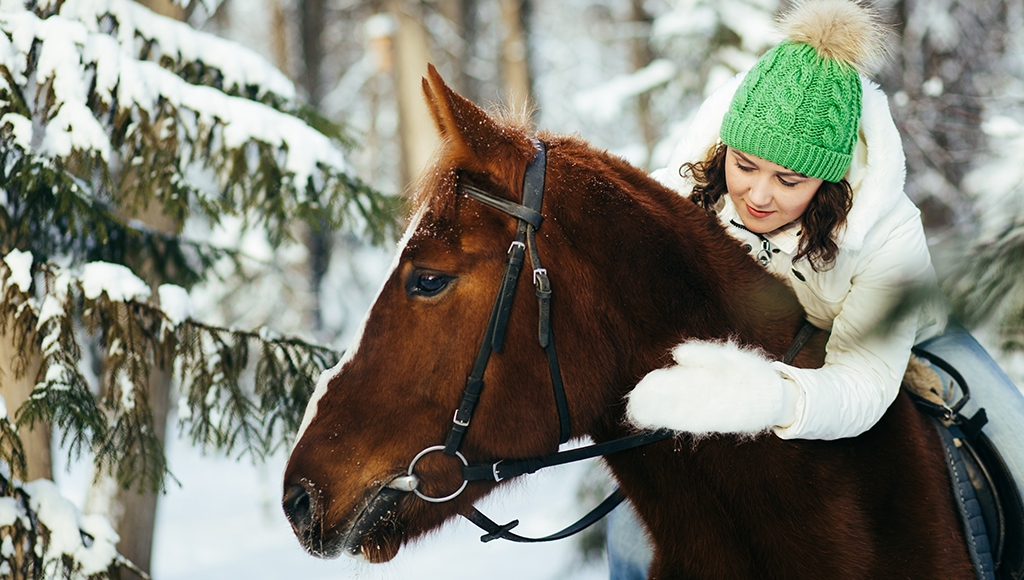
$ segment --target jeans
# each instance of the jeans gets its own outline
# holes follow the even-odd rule
[[[635,511],[627,501],[621,504],[608,515],[607,552],[609,567],[609,576],[611,580],[643,580],[647,578],[647,574],[653,555],[650,543]]]
[[[950,321],[945,333],[921,343],[919,347],[944,359],[960,372],[967,384],[970,392],[970,399],[961,411],[964,416],[971,418],[980,406],[985,408],[989,420],[983,430],[1001,454],[1019,487],[1024,487],[1024,395],[969,332],[956,322]],[[636,513],[627,501],[609,514],[607,541],[610,580],[645,580],[653,556],[651,546]],[[947,386],[951,379],[947,373],[932,366]]]

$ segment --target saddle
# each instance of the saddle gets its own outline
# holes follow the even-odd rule
[[[946,361],[934,354],[921,349],[915,349],[902,384],[920,410],[932,417],[943,440],[955,498],[958,502],[971,555],[981,579],[1006,580],[1024,580],[1024,505],[1018,487],[1003,458],[983,429],[988,420],[984,407],[968,418],[960,412],[969,397],[969,389],[961,374]],[[951,402],[957,390],[952,383],[946,388],[931,365],[943,369],[957,384],[961,399]]]

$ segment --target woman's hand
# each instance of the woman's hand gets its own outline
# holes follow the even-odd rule
[[[771,361],[760,351],[742,347],[731,341],[721,342],[686,341],[673,349],[673,357],[677,364],[648,373],[627,396],[627,418],[632,425],[641,429],[665,428],[700,435],[715,433],[757,434],[777,426],[788,427],[795,419],[798,388],[796,384],[780,375],[771,365]]]

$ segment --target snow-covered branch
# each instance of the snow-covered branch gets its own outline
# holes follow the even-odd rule
[[[164,284],[153,297],[148,286],[124,266],[96,261],[80,267],[62,268],[53,264],[34,264],[30,253],[13,250],[0,261],[0,318],[12,319],[16,327],[31,331],[18,333],[19,350],[40,352],[42,362],[32,397],[19,411],[18,424],[46,421],[61,427],[74,451],[91,450],[99,464],[114,467],[121,483],[140,482],[158,489],[167,473],[161,444],[156,440],[148,406],[136,401],[146,396],[152,367],[177,367],[183,388],[178,414],[196,442],[229,451],[238,447],[257,456],[274,450],[297,428],[316,375],[333,365],[338,356],[332,349],[263,330],[248,331],[221,328],[194,320],[187,292],[179,286]],[[76,320],[105,347],[106,372],[99,385],[92,385],[79,366],[82,335]],[[6,447],[1,458],[17,465],[17,452]],[[260,355],[250,364],[250,347],[254,342]],[[46,288],[40,300],[32,290]]]
[[[25,484],[12,476],[7,464],[0,460],[0,576],[7,578],[38,578],[97,579],[118,577],[117,571],[122,568],[130,569],[144,578],[148,577],[120,555],[115,547],[120,538],[103,515],[85,515],[71,502],[63,497],[53,482],[42,478]]]
[[[296,219],[338,227],[346,222],[357,229],[378,230],[387,219],[388,203],[353,175],[343,153],[343,131],[297,105],[292,83],[258,55],[228,41],[198,31],[127,0],[67,0],[54,15],[6,7],[0,14],[0,139],[6,154],[7,179],[14,179],[13,165],[32,165],[30,173],[69,172],[78,177],[77,187],[120,208],[137,209],[146,201],[157,199],[167,215],[178,216],[200,208],[214,220],[223,212],[244,215],[247,208],[255,209],[276,242],[289,237],[287,223]],[[12,187],[4,182],[4,189],[32,193],[24,179]],[[48,180],[65,181],[60,174]],[[12,154],[18,150],[28,161]]]

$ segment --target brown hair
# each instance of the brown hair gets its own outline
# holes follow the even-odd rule
[[[807,258],[815,271],[825,271],[833,266],[839,250],[835,237],[845,224],[852,202],[852,188],[844,178],[839,182],[823,181],[807,208],[802,217],[802,232],[797,252],[792,261]],[[709,212],[714,212],[714,207],[727,191],[725,175],[727,146],[720,142],[708,155],[704,161],[683,164],[679,171],[683,177],[691,177],[695,182],[690,198]]]

